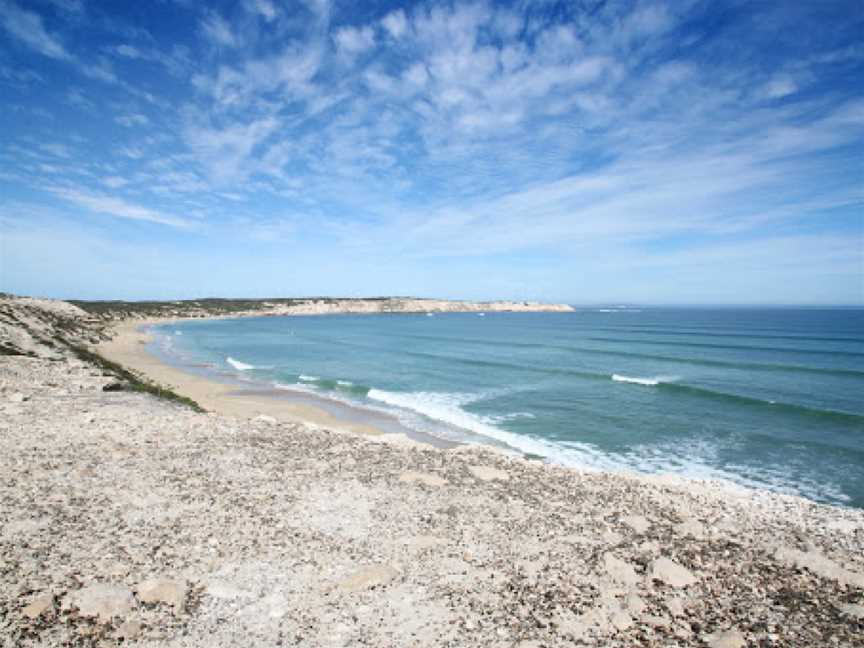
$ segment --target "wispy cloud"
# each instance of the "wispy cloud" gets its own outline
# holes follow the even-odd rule
[[[62,187],[47,187],[46,189],[59,198],[83,208],[91,212],[128,220],[143,221],[184,229],[188,229],[194,226],[193,222],[125,201],[116,197],[104,195],[87,193],[77,189]]]
[[[58,59],[72,59],[60,40],[46,31],[41,17],[36,13],[21,8],[9,0],[3,0],[0,4],[0,23],[11,36],[36,51],[48,57]]]

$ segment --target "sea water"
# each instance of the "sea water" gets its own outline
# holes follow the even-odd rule
[[[449,440],[493,443],[575,467],[660,473],[729,480],[744,485],[800,495],[822,502],[864,507],[864,310],[603,308],[561,313],[395,315],[344,315],[192,321],[155,327],[155,350],[180,365],[198,366],[263,387],[306,393],[392,414],[407,428]]]

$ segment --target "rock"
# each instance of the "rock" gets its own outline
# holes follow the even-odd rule
[[[709,648],[744,648],[747,644],[746,640],[740,632],[733,629],[724,631],[713,633],[704,637],[703,640]]]
[[[620,632],[623,632],[633,626],[634,622],[632,616],[626,610],[618,609],[613,612],[610,616],[610,624]]]
[[[864,605],[850,604],[843,604],[839,606],[839,609],[843,615],[853,618],[860,620],[858,621],[864,620]]]
[[[495,468],[482,466],[475,466],[471,465],[469,469],[473,476],[483,481],[487,481],[498,480],[505,481],[509,480],[509,474],[506,472]]]
[[[107,392],[115,392],[124,391],[129,388],[129,384],[121,381],[113,381],[108,383],[102,387],[102,391]]]
[[[641,614],[645,610],[646,606],[644,602],[641,597],[634,593],[632,593],[626,597],[626,605],[628,610],[637,615]]]
[[[44,614],[54,610],[54,596],[50,594],[46,594],[36,598],[22,610],[22,614],[26,617],[32,619],[36,619]]]
[[[339,588],[348,591],[356,591],[384,585],[398,576],[399,572],[391,566],[386,564],[379,564],[363,567],[348,577],[339,582]]]
[[[605,571],[612,580],[623,585],[632,586],[638,584],[641,579],[630,564],[608,553],[606,553],[603,558]]]
[[[140,583],[136,588],[136,592],[140,601],[144,603],[160,603],[170,605],[174,608],[175,614],[182,613],[185,609],[187,590],[187,586],[185,582],[172,580],[164,578],[155,578]]]
[[[29,400],[29,396],[19,392],[20,393],[15,393],[11,394],[8,398],[9,401],[15,403],[21,403]]]
[[[411,483],[418,482],[427,486],[434,487],[440,487],[448,484],[447,480],[436,475],[425,473],[410,471],[400,473],[399,480],[400,482]]]
[[[697,582],[696,577],[686,568],[665,557],[657,558],[652,564],[651,569],[651,575],[653,579],[663,582],[673,587],[680,588],[686,587]]]
[[[775,553],[775,559],[788,566],[806,569],[823,578],[836,581],[844,585],[864,588],[864,574],[850,571],[837,564],[816,550],[812,550],[805,552],[787,547],[779,547]]]
[[[68,595],[67,601],[70,606],[78,609],[79,614],[84,617],[96,618],[105,623],[109,622],[115,617],[123,617],[131,611],[135,604],[132,592],[127,587],[105,584],[96,584],[81,589]]]
[[[117,628],[117,638],[127,641],[137,638],[141,633],[143,627],[141,623],[137,621],[126,621]]]
[[[278,423],[278,420],[274,417],[264,414],[260,414],[254,418],[253,421],[272,425]]]
[[[668,610],[673,617],[681,617],[686,616],[686,612],[682,601],[679,597],[668,600],[666,606]]]
[[[630,528],[638,534],[642,535],[650,528],[651,524],[645,517],[634,515],[625,517],[622,519],[622,523]]]
[[[674,527],[674,533],[683,537],[692,537],[698,539],[705,537],[705,527],[699,522],[692,519],[688,519]]]

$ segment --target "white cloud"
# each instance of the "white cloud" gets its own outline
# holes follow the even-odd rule
[[[94,194],[89,194],[77,189],[73,189],[62,187],[48,187],[47,190],[62,199],[86,209],[94,213],[103,214],[122,219],[144,221],[184,229],[190,228],[193,224],[189,221],[151,209],[130,203],[118,198]]]
[[[340,28],[334,35],[334,40],[340,55],[350,59],[363,52],[372,48],[375,44],[375,38],[373,29],[368,26],[360,28],[350,27]]]
[[[120,124],[127,127],[140,126],[146,126],[151,122],[145,115],[138,113],[132,113],[115,117],[115,121]]]
[[[408,22],[405,13],[402,9],[398,9],[389,13],[382,19],[381,24],[392,37],[398,39],[406,34],[408,27]]]
[[[120,188],[129,184],[129,182],[127,179],[117,176],[109,176],[101,179],[101,183],[110,188],[115,189]]]
[[[798,91],[798,86],[792,77],[787,75],[778,75],[773,78],[762,87],[761,94],[768,99],[778,99],[793,94]]]
[[[5,0],[0,3],[0,22],[11,35],[33,49],[50,58],[71,60],[72,56],[67,52],[60,40],[50,34],[46,31],[41,18],[38,14],[22,9],[9,0]]]
[[[203,34],[209,41],[219,46],[226,47],[236,47],[239,43],[238,39],[231,29],[228,23],[217,13],[211,11],[202,21],[200,27]]]

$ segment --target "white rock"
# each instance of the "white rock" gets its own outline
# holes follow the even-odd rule
[[[483,481],[487,481],[498,480],[505,481],[509,480],[509,475],[507,472],[491,467],[471,465],[469,469],[473,476]]]
[[[144,603],[160,603],[171,605],[174,609],[175,613],[180,613],[184,611],[186,602],[187,586],[185,582],[171,580],[164,578],[155,578],[140,583],[136,588],[136,592],[140,601]]]
[[[630,564],[608,553],[603,556],[604,567],[606,572],[613,581],[630,586],[638,584],[641,579]]]
[[[260,414],[254,418],[253,421],[268,424],[275,424],[279,421],[274,417],[264,414]]]
[[[447,480],[436,475],[412,471],[408,471],[400,474],[399,481],[405,483],[412,483],[417,482],[432,487],[440,487],[448,484]]]
[[[135,604],[132,592],[127,587],[105,584],[96,584],[81,589],[70,594],[67,598],[68,604],[78,609],[80,615],[84,617],[97,618],[103,622],[109,622],[115,617],[123,617],[131,611]]]
[[[370,588],[382,585],[387,583],[398,576],[399,572],[390,565],[382,564],[365,566],[358,570],[348,577],[339,582],[339,587],[344,590],[349,591],[356,591]]]
[[[709,648],[744,648],[747,644],[746,640],[740,632],[731,628],[730,630],[714,633],[703,638]]]
[[[23,608],[22,613],[25,616],[31,619],[35,619],[54,608],[54,598],[52,594],[47,594],[38,597],[25,607]]]
[[[842,584],[857,587],[864,587],[864,574],[848,570],[837,564],[827,557],[815,550],[805,552],[787,547],[780,547],[775,553],[775,558],[780,562],[789,566],[806,569],[823,578],[836,581]]]
[[[686,587],[697,582],[696,577],[686,568],[665,557],[661,557],[652,562],[651,575],[654,580],[658,580],[676,588]]]
[[[864,620],[864,605],[850,604],[844,604],[839,606],[840,611],[845,615],[859,620]]]
[[[636,515],[624,517],[621,522],[630,528],[638,534],[642,535],[650,528],[651,524],[645,517]]]

